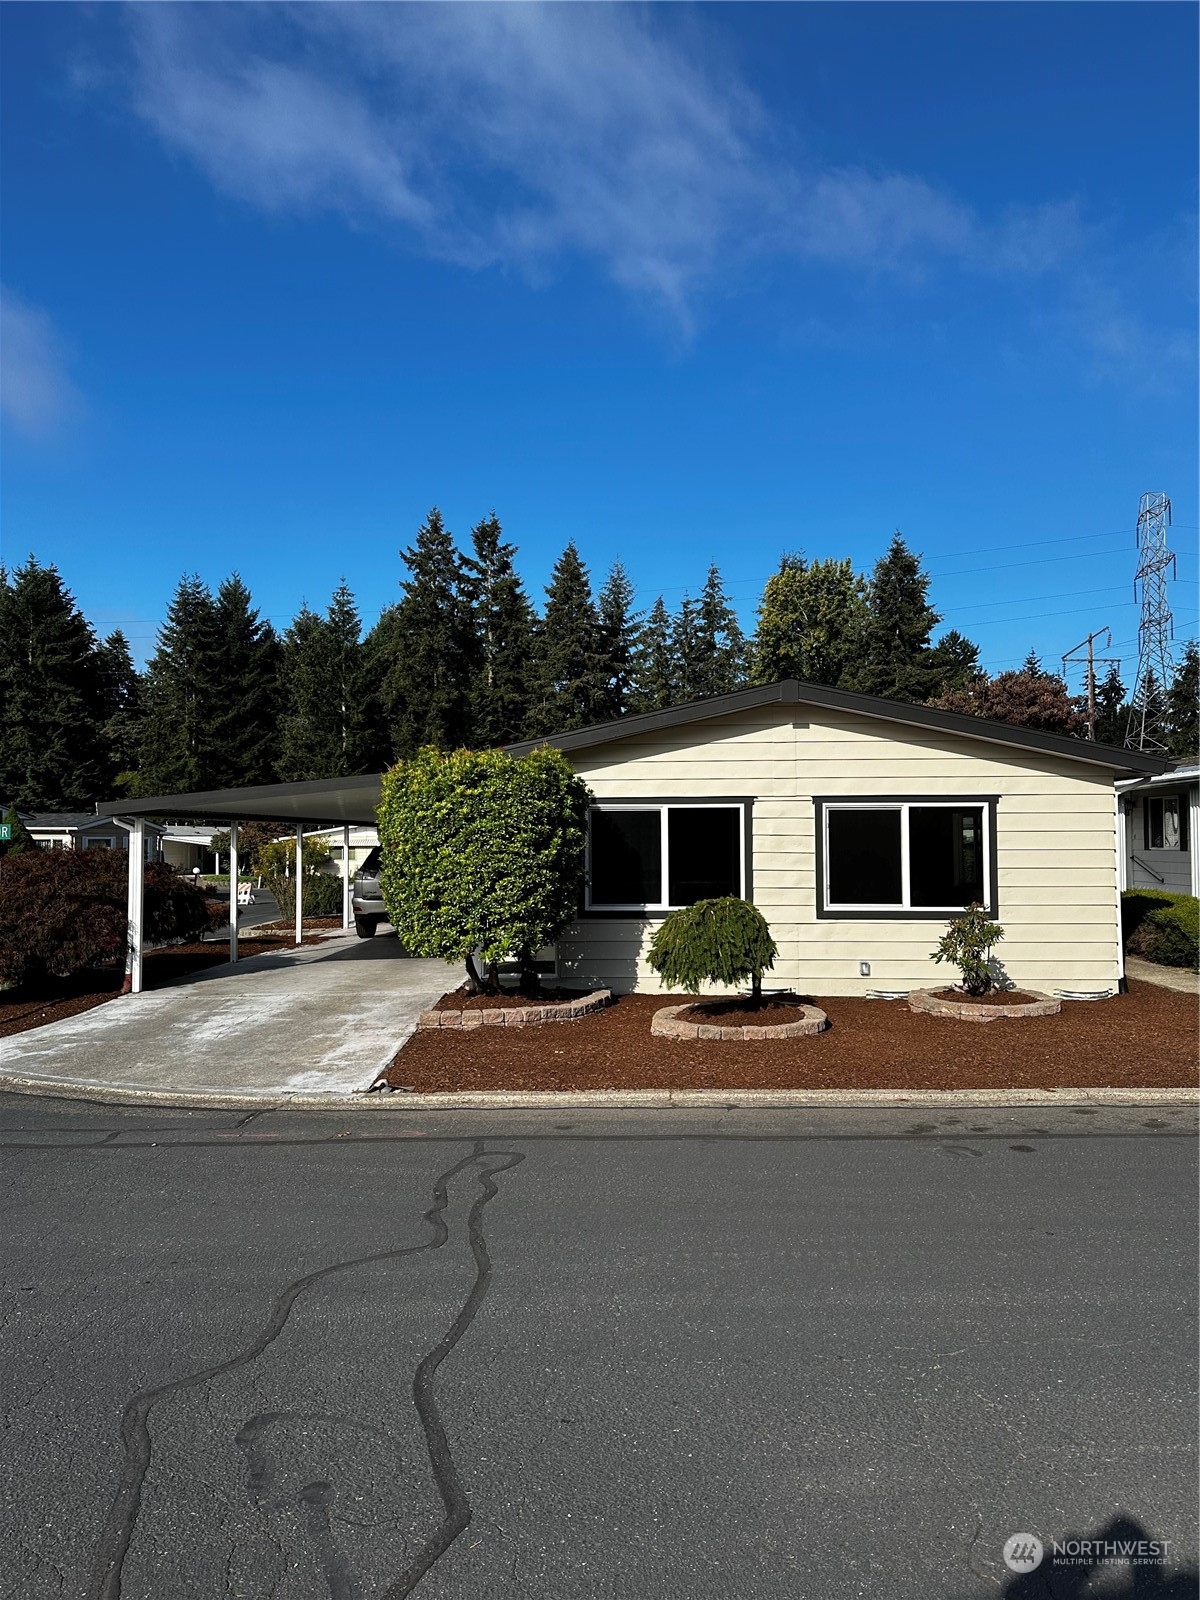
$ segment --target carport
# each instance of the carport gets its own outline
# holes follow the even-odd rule
[[[297,884],[302,874],[304,827],[329,829],[341,825],[343,833],[343,927],[350,925],[349,829],[355,825],[374,826],[381,793],[381,773],[307,782],[260,785],[115,801],[97,805],[97,815],[116,817],[129,827],[128,870],[129,945],[126,986],[131,994],[142,991],[144,936],[144,885],[146,820],[161,816],[225,823],[230,829],[229,938],[230,961],[238,961],[238,830],[240,822],[257,821],[295,826]],[[296,893],[295,943],[302,941],[302,893]]]

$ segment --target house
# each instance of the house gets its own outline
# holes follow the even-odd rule
[[[1167,766],[1161,757],[840,690],[788,680],[508,747],[515,755],[547,743],[562,750],[593,791],[585,904],[556,949],[557,972],[569,984],[655,992],[661,988],[645,957],[654,929],[670,909],[706,897],[736,893],[753,901],[767,917],[779,949],[773,982],[826,996],[895,992],[954,980],[930,955],[948,918],[978,902],[1006,929],[996,957],[1013,983],[1042,990],[1109,995],[1124,981],[1118,892],[1123,869],[1116,782],[1157,778]],[[378,774],[111,802],[99,809],[139,827],[151,816],[290,822],[297,832],[339,830],[364,842],[376,816],[383,781]],[[141,985],[136,936],[130,968],[134,991]],[[130,904],[137,905],[141,890],[131,875]]]
[[[1200,894],[1200,851],[1197,847],[1197,834],[1200,830],[1200,766],[1193,762],[1177,764],[1152,777],[1126,781],[1118,784],[1123,841],[1121,852],[1122,888],[1155,889],[1194,895]]]
[[[558,974],[567,981],[652,992],[661,987],[645,956],[655,927],[671,907],[730,893],[752,899],[766,916],[780,951],[771,980],[824,996],[903,991],[954,980],[930,955],[947,920],[972,902],[981,903],[1006,931],[995,954],[1012,982],[1040,990],[1113,993],[1124,977],[1118,898],[1121,866],[1115,779],[1157,777],[1165,764],[1159,757],[791,680],[510,747],[520,754],[544,742],[560,748],[593,791],[586,901],[579,918],[558,945]]]
[[[43,849],[127,849],[130,831],[128,824],[113,816],[103,816],[92,813],[30,812],[18,811],[18,815],[35,843]],[[161,840],[166,829],[155,823],[147,823],[145,830],[146,861],[159,861],[163,859]]]

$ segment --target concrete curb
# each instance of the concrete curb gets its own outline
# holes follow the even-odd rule
[[[1069,1107],[1073,1105],[1131,1107],[1200,1105],[1200,1091],[1189,1088],[1154,1089],[1066,1088],[1058,1090],[1010,1089],[921,1090],[733,1090],[485,1091],[470,1093],[238,1094],[214,1094],[121,1086],[91,1081],[0,1075],[0,1092],[134,1106],[192,1109],[269,1110],[316,1110],[376,1114],[390,1110],[411,1114],[418,1111],[599,1109],[604,1110],[709,1109],[811,1109],[914,1107]]]

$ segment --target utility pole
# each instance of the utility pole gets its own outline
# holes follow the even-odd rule
[[[1175,556],[1167,547],[1166,532],[1171,523],[1171,502],[1165,493],[1145,493],[1141,498],[1137,523],[1139,561],[1134,581],[1135,600],[1141,584],[1141,616],[1138,635],[1139,651],[1138,666],[1125,740],[1126,748],[1160,750],[1165,748],[1165,731],[1162,725],[1164,698],[1173,670],[1172,648],[1173,620],[1167,593],[1168,570],[1173,577],[1176,571]]]
[[[1084,641],[1073,647],[1061,657],[1065,680],[1068,666],[1075,663],[1075,659],[1081,651],[1086,651],[1085,675],[1087,698],[1087,718],[1088,738],[1094,740],[1096,736],[1096,665],[1120,664],[1119,659],[1110,657],[1096,658],[1094,651],[1094,643],[1101,635],[1105,636],[1104,648],[1111,648],[1111,629],[1107,627],[1091,632]]]

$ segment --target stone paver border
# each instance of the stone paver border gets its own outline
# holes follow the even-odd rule
[[[701,1001],[683,1005],[662,1008],[654,1014],[651,1024],[651,1035],[681,1039],[736,1041],[767,1041],[815,1035],[828,1026],[827,1016],[820,1008],[806,1004],[799,1005],[803,1015],[801,1020],[785,1024],[729,1026],[692,1022],[683,1015]]]
[[[1022,991],[1035,997],[1030,1003],[1006,1004],[1002,999],[993,1004],[969,1001],[955,1002],[940,997],[930,990],[913,991],[907,999],[911,1012],[941,1016],[981,1023],[1008,1018],[1039,1017],[1055,1015],[1061,1013],[1062,1001],[1036,991],[1026,989]]]
[[[539,1005],[467,1009],[430,1010],[420,1013],[417,1024],[418,1030],[443,1029],[469,1029],[485,1026],[523,1027],[555,1022],[572,1022],[606,1007],[612,999],[611,991],[599,990],[567,1002],[555,1002]]]

